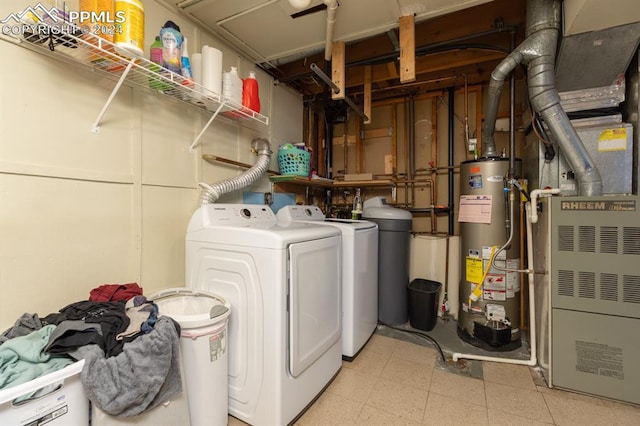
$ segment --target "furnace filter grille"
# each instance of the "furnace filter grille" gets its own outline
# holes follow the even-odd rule
[[[624,275],[623,278],[623,302],[632,303],[640,303],[640,276]]]
[[[566,296],[573,297],[574,293],[574,272],[566,270],[558,270],[558,294],[562,296]]]
[[[565,251],[574,252],[574,227],[567,225],[559,225],[558,228],[558,247],[559,251]]]
[[[625,227],[601,226],[599,229],[599,252],[605,254],[619,254],[619,230],[622,229],[622,235],[623,247],[622,254],[636,255],[640,255],[640,227]],[[578,226],[578,244],[579,252],[588,253],[596,253],[596,226]],[[559,225],[557,234],[558,238],[558,251],[573,252],[575,249],[575,227],[570,225]]]
[[[640,227],[603,226],[587,225],[557,225],[557,244],[559,252],[564,252],[568,256],[579,256],[573,269],[566,268],[558,269],[556,273],[556,287],[557,295],[572,298],[576,300],[585,300],[631,303],[640,303],[640,276],[616,273],[615,268],[607,263],[608,255],[640,255]],[[597,263],[601,265],[597,270],[591,270]],[[584,258],[590,254],[596,255],[593,259]],[[613,269],[610,271],[607,265]]]
[[[578,294],[580,298],[595,299],[596,279],[596,274],[593,272],[578,271],[578,276],[579,279],[578,284]]]
[[[601,226],[600,229],[600,253],[615,254],[618,252],[618,228],[609,226]]]
[[[579,252],[595,253],[595,234],[596,234],[594,226],[578,226],[579,244]]]
[[[618,278],[617,274],[607,273],[600,273],[600,299],[608,301],[618,301]]]
[[[640,255],[640,227],[624,227],[623,238],[623,243],[624,247],[623,252],[625,254],[636,255]]]

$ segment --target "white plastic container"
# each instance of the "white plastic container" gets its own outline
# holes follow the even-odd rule
[[[181,325],[181,352],[186,382],[191,422],[192,426],[209,425],[228,425],[228,362],[227,345],[228,339],[227,328],[230,311],[230,304],[221,297],[209,292],[184,288],[173,288],[158,292],[149,297],[158,305],[159,315],[169,316]]]
[[[113,40],[117,47],[118,52],[129,57],[142,57],[144,54],[144,25],[145,21],[144,6],[140,0],[115,0],[115,13],[125,15],[119,31],[114,31]]]
[[[39,425],[43,424],[64,426],[69,425],[89,425],[89,401],[84,392],[84,388],[80,379],[80,374],[84,365],[84,359],[62,369],[37,378],[23,384],[0,391],[0,425]],[[19,397],[47,387],[52,387],[54,391],[40,397],[14,404],[14,400]]]
[[[231,67],[230,71],[224,73],[223,78],[222,87],[223,91],[222,93],[223,97],[235,104],[234,107],[236,108],[240,108],[242,104],[243,88],[243,81],[239,76],[236,67]]]

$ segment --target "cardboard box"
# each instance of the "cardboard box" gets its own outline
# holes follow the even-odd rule
[[[62,369],[35,379],[23,384],[0,391],[0,425],[39,425],[43,424],[64,426],[69,425],[89,425],[89,401],[84,392],[84,388],[80,379],[80,373],[84,364],[84,359]],[[53,391],[32,399],[15,403],[16,399],[22,396],[47,387],[52,387]]]

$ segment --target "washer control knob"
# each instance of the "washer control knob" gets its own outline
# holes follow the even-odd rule
[[[246,208],[244,208],[240,210],[240,213],[243,218],[247,219],[251,218],[251,211],[248,209]]]
[[[309,217],[313,216],[312,215],[312,213],[311,209],[307,208],[305,209],[304,210],[304,214]]]

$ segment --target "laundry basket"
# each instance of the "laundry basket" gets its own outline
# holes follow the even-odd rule
[[[294,148],[280,148],[278,151],[278,163],[281,174],[286,175],[309,176],[310,174],[311,153],[303,149]]]
[[[170,288],[154,294],[150,297],[158,305],[159,313],[171,317],[181,325],[181,353],[186,379],[188,402],[191,424],[218,426],[226,425],[228,420],[228,376],[227,328],[231,305],[222,297],[206,291],[183,288]]]

